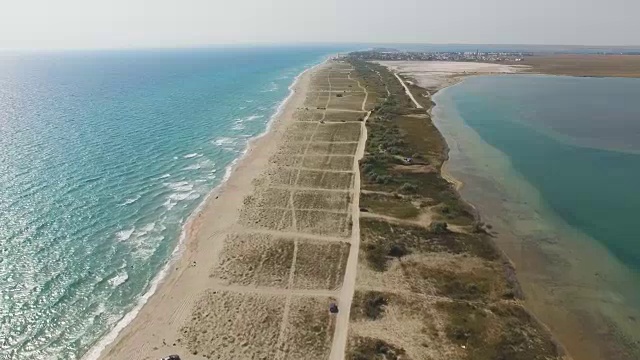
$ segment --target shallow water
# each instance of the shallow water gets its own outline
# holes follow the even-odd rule
[[[471,78],[436,95],[435,121],[451,148],[447,170],[464,183],[462,196],[478,208],[483,217],[498,233],[496,240],[515,263],[530,307],[557,335],[576,359],[635,359],[639,357],[640,337],[640,244],[635,227],[635,215],[640,211],[640,194],[635,186],[640,175],[640,156],[636,152],[640,139],[636,131],[640,126],[640,108],[630,109],[640,90],[640,79],[598,79],[540,76],[512,75]],[[608,114],[607,131],[602,131],[603,114]],[[610,103],[602,100],[607,93],[616,95]]]
[[[223,180],[230,164],[241,155],[249,139],[265,131],[267,123],[289,91],[288,87],[301,71],[342,49],[325,47],[254,48],[46,53],[0,54],[0,359],[71,359],[79,357],[133,307],[150,286],[176,246],[184,222],[204,197]]]

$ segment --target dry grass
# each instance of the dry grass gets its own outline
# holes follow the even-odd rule
[[[286,207],[288,204],[289,197],[291,193],[290,189],[274,188],[269,187],[265,187],[256,190],[252,195],[247,196],[244,200],[244,205],[251,208],[260,207]]]
[[[354,166],[354,158],[346,156],[334,157],[330,155],[306,155],[301,165],[302,167],[306,168],[324,170],[347,171],[352,171]]]
[[[197,355],[210,359],[224,358],[229,359],[266,359],[275,357],[281,317],[283,310],[282,304],[285,300],[283,296],[277,296],[250,294],[244,294],[216,291],[208,291],[198,301],[193,309],[191,319],[180,331],[181,335],[180,341],[193,355]]]
[[[566,55],[538,56],[525,57],[523,61],[516,64],[532,66],[530,71],[541,73],[559,75],[582,76],[609,77],[640,77],[640,56],[634,55],[586,55],[568,54]]]
[[[408,197],[372,193],[365,193],[360,195],[360,208],[375,213],[382,214],[400,219],[411,219],[415,218],[420,214],[421,210],[420,206],[423,202],[421,200],[415,201]]]
[[[338,189],[347,190],[351,188],[353,183],[353,173],[344,173],[326,172],[318,170],[300,170],[300,174],[296,186],[303,187],[321,189]]]
[[[350,218],[350,214],[339,212],[338,213],[312,210],[296,210],[297,229],[301,232],[310,234],[340,237],[348,237],[351,233],[352,224]]]
[[[327,111],[324,121],[329,122],[349,122],[362,121],[367,113],[361,112],[339,111]]]
[[[357,147],[357,142],[350,143],[311,143],[308,148],[307,155],[322,155],[326,154],[339,155],[354,155]]]
[[[249,228],[282,231],[291,231],[293,228],[293,214],[292,210],[284,209],[262,208],[244,208],[241,213],[240,222],[243,225]]]
[[[211,276],[232,284],[263,286],[286,286],[292,264],[294,251],[294,242],[290,239],[273,238],[267,235],[251,234],[230,236],[225,241],[220,262]]]
[[[337,289],[341,286],[347,259],[350,247],[348,244],[339,242],[331,243],[315,243],[308,241],[300,241],[298,244],[297,263],[294,275],[294,288],[307,289],[321,289],[332,290]]]
[[[326,123],[319,126],[313,138],[314,141],[325,141],[348,142],[357,142],[360,136],[361,128],[360,124],[354,123]]]
[[[337,211],[341,211],[345,213],[349,210],[349,206],[351,202],[351,197],[349,193],[344,192],[334,192],[306,190],[304,191],[297,191],[294,193],[293,200],[294,207],[298,209],[312,209]]]
[[[364,93],[358,93],[350,92],[352,93],[346,92],[348,93],[343,93],[341,97],[334,96],[331,100],[331,107],[341,109],[357,110],[361,110],[363,101],[365,97]]]
[[[330,315],[328,309],[329,305],[333,299],[327,298],[303,297],[294,297],[292,300],[290,314],[287,324],[285,339],[284,344],[285,359],[328,359],[330,351],[333,333],[335,325],[335,316]]]

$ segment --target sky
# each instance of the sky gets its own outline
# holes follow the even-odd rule
[[[0,49],[128,48],[149,47],[183,47],[222,44],[289,43],[431,43],[581,45],[640,45],[640,22],[635,18],[640,12],[640,0],[354,0],[91,0],[0,0]]]

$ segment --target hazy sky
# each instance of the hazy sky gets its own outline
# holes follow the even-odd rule
[[[640,45],[640,0],[386,0],[101,0],[0,0],[0,49],[151,47],[165,47],[237,43],[347,42],[392,43],[402,42],[423,43],[506,43],[608,45]]]

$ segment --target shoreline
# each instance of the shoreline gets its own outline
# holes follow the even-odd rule
[[[458,179],[446,164],[452,165],[449,153],[442,169],[443,177],[448,180],[452,179],[461,198],[475,209],[478,214],[482,213],[484,219],[494,219],[490,222],[498,232],[494,235],[496,244],[514,266],[519,283],[523,284],[524,296],[524,304],[534,319],[547,329],[568,357],[574,356],[592,358],[594,352],[611,351],[626,342],[625,338],[623,337],[609,343],[584,343],[588,336],[583,333],[580,326],[588,326],[593,331],[600,321],[605,321],[599,325],[605,335],[610,335],[609,331],[617,325],[609,318],[596,319],[592,317],[597,314],[604,317],[604,313],[596,313],[603,310],[597,308],[598,304],[594,303],[580,307],[576,304],[567,304],[563,306],[560,298],[553,299],[544,286],[558,287],[558,293],[562,292],[564,286],[570,291],[569,287],[579,285],[570,281],[583,281],[578,278],[569,278],[558,280],[560,282],[554,285],[544,284],[544,278],[550,275],[545,272],[532,270],[532,263],[544,264],[545,256],[561,256],[561,252],[540,248],[525,249],[526,245],[522,241],[521,236],[526,236],[517,232],[527,231],[522,229],[510,230],[509,225],[509,219],[501,217],[500,213],[491,211],[491,204],[483,204],[479,198],[478,187],[463,188],[464,181]],[[569,232],[581,235],[574,235],[595,241],[579,229],[573,227],[551,213],[552,218],[548,219],[541,217],[536,220],[548,224],[549,236],[570,237]],[[570,257],[564,260],[569,263],[574,262],[582,256],[592,257],[599,251],[606,251],[596,242],[591,249],[586,250],[578,255],[569,253]],[[566,251],[572,252],[571,246],[575,246],[573,238],[569,238],[561,246]],[[443,125],[443,116],[433,116],[434,124]],[[521,75],[566,76],[571,75],[539,74],[524,73]],[[460,139],[444,137],[448,141],[459,143]],[[485,209],[481,211],[473,205],[472,201]],[[452,132],[439,128],[441,135]],[[538,208],[532,205],[531,210],[538,214]],[[558,317],[564,321],[553,321],[553,317]],[[438,92],[452,86],[448,85],[438,90]],[[576,292],[573,297],[584,296]],[[607,267],[603,265],[598,270],[602,268],[605,272]],[[464,150],[456,150],[464,155]],[[465,195],[461,192],[465,190],[469,192]],[[434,109],[437,105],[437,100],[433,99],[435,104]],[[461,170],[465,174],[469,170]],[[518,263],[520,265],[519,269],[515,267]],[[586,290],[588,285],[582,284]],[[572,353],[567,349],[572,347]],[[463,121],[463,126],[468,127]],[[588,277],[588,272],[583,275]],[[535,276],[543,277],[539,279]],[[564,339],[561,343],[560,338]]]
[[[454,139],[447,139],[442,130],[437,127],[437,116],[433,116],[433,109],[438,105],[435,97],[442,91],[456,85],[462,83],[465,79],[480,75],[474,74],[456,77],[455,81],[440,88],[429,95],[434,104],[429,110],[429,114],[438,131],[445,141],[446,145],[446,157],[440,169],[442,177],[453,185],[460,199],[470,206],[474,213],[474,217],[480,221],[483,219],[481,211],[477,208],[475,204],[465,198],[462,193],[465,182],[455,177],[453,173],[448,170],[448,166],[451,162],[449,141],[453,141],[458,142]],[[518,276],[517,266],[511,257],[499,246],[497,241],[494,239],[494,243],[504,258],[505,266],[510,266],[513,271],[516,281],[522,292],[525,308],[531,317],[542,327],[547,330],[555,344],[559,348],[566,358],[566,360],[573,360],[572,356],[557,336],[552,330],[530,307],[526,305],[527,294],[525,294],[521,286]],[[505,75],[503,74],[493,74],[494,75]],[[491,74],[485,74],[488,76]]]
[[[329,55],[315,65],[310,65],[297,75],[288,87],[289,93],[279,104],[267,123],[263,132],[249,139],[242,153],[227,166],[222,181],[208,193],[189,216],[183,225],[180,235],[170,257],[150,283],[149,289],[139,298],[134,307],[119,320],[114,327],[94,343],[80,359],[85,360],[96,360],[104,357],[105,350],[113,345],[127,328],[133,323],[150,300],[161,294],[171,275],[171,267],[180,262],[189,245],[190,240],[193,241],[199,225],[198,221],[203,215],[207,207],[212,205],[212,201],[218,199],[219,194],[223,193],[226,187],[230,187],[229,180],[246,159],[258,146],[258,142],[268,136],[274,129],[278,122],[284,121],[285,112],[296,94],[296,89],[305,75],[309,75],[316,69],[329,61],[333,55]]]

